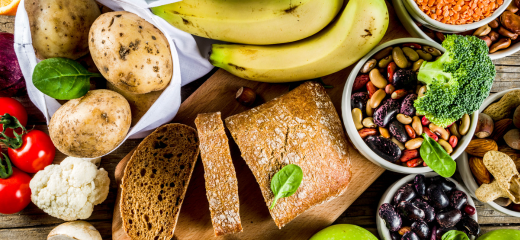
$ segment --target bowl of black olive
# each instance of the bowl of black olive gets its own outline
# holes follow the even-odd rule
[[[424,173],[426,174],[409,175],[401,179],[389,187],[380,200],[376,222],[380,238],[386,240],[419,240],[423,239],[434,240],[441,240],[443,235],[449,231],[456,230],[464,232],[473,240],[480,232],[480,227],[477,221],[477,216],[474,203],[470,196],[462,186],[454,180],[450,178],[444,178],[435,173]]]

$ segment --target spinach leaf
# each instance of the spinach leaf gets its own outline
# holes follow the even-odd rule
[[[442,236],[442,240],[470,240],[469,238],[464,232],[455,230],[451,230],[447,232]]]
[[[430,168],[443,177],[451,177],[455,173],[456,167],[456,163],[451,157],[443,148],[441,145],[434,140],[423,133],[424,140],[420,148],[420,154],[422,158]]]
[[[271,181],[271,189],[274,195],[274,199],[270,209],[274,207],[278,199],[291,196],[297,191],[303,179],[303,173],[302,169],[298,166],[294,164],[289,164],[284,167],[278,172],[274,175]]]
[[[61,100],[68,100],[78,98],[83,96],[90,90],[90,77],[102,77],[102,75],[97,73],[92,73],[88,71],[80,64],[73,60],[65,58],[51,58],[42,61],[37,64],[34,70],[32,80],[35,87],[43,93],[53,98]]]

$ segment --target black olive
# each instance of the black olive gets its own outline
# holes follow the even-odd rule
[[[375,153],[384,159],[388,161],[393,163],[399,159],[401,158],[402,152],[398,145],[391,141],[391,140],[378,136],[368,136],[365,140],[365,141],[369,148],[373,150],[374,152]]]

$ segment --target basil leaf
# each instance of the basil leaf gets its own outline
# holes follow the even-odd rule
[[[442,240],[470,240],[469,238],[464,232],[455,230],[451,230],[447,232],[442,236]]]
[[[291,196],[297,191],[303,179],[303,173],[302,169],[298,166],[294,164],[289,164],[284,167],[278,172],[274,175],[271,181],[271,189],[274,195],[274,199],[270,208],[271,209],[274,207],[278,199]]]
[[[73,60],[65,58],[51,58],[42,61],[37,64],[34,70],[32,80],[35,87],[43,93],[53,98],[61,100],[68,100],[78,98],[83,96],[90,90],[90,77],[102,77],[102,75],[97,73],[92,73],[88,71],[80,64]]]
[[[443,177],[451,177],[455,173],[456,167],[456,163],[447,152],[443,149],[441,145],[424,133],[423,132],[423,136],[424,140],[420,148],[420,155],[424,161],[430,168]]]

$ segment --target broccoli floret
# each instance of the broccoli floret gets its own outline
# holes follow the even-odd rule
[[[488,48],[485,42],[476,37],[472,36],[448,35],[442,44],[446,51],[440,58],[433,62],[424,62],[418,72],[418,80],[426,84],[427,90],[424,96],[417,99],[414,103],[414,105],[419,115],[424,115],[433,123],[444,128],[461,118],[465,114],[470,114],[479,109],[482,103],[489,94],[496,72],[494,65],[488,55]]]

